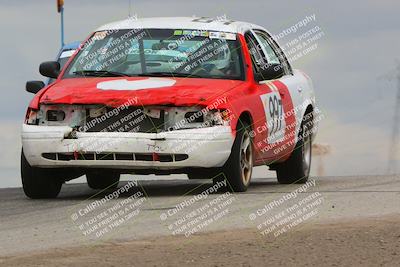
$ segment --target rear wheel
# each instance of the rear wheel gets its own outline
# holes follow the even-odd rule
[[[21,153],[21,176],[23,188],[25,195],[32,199],[53,198],[57,197],[61,189],[63,181],[56,173],[56,170],[32,167],[26,159],[23,150]]]
[[[120,173],[116,172],[117,171],[105,170],[98,170],[94,171],[90,171],[86,173],[87,182],[89,187],[93,189],[117,188],[120,178]]]
[[[302,123],[300,131],[299,138],[294,150],[289,158],[284,162],[277,165],[276,168],[278,182],[282,184],[290,184],[297,183],[299,184],[307,182],[309,177],[311,165],[312,144],[311,140],[312,126],[312,118],[306,118],[311,116],[306,115]]]
[[[223,171],[229,183],[227,186],[231,189],[236,192],[242,192],[246,191],[250,183],[252,173],[253,165],[253,159],[252,140],[250,134],[250,126],[246,123],[239,129],[237,131],[236,137],[233,145],[231,154],[228,160],[223,167]]]

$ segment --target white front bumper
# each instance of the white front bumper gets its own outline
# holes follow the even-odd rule
[[[145,133],[95,132],[77,133],[77,139],[64,139],[73,129],[67,126],[40,126],[23,124],[22,131],[22,143],[25,156],[32,166],[43,167],[81,167],[135,169],[159,169],[163,170],[196,167],[210,168],[223,166],[230,154],[234,139],[230,126],[219,126],[204,128],[182,130],[159,133]],[[90,152],[94,154],[105,153],[135,153],[167,155],[172,154],[185,154],[189,157],[185,160],[169,162],[134,160],[111,160],[59,160],[48,159],[43,157],[43,153],[73,153],[77,154]]]

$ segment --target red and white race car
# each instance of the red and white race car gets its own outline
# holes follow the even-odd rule
[[[190,179],[223,179],[232,191],[245,191],[250,183],[253,166],[266,165],[276,171],[279,183],[301,183],[307,181],[310,172],[311,154],[311,143],[315,134],[315,99],[310,78],[303,73],[292,68],[281,48],[264,28],[250,23],[204,18],[173,18],[130,19],[101,26],[84,42],[61,71],[58,62],[45,62],[40,65],[40,74],[57,80],[43,89],[35,82],[27,83],[27,90],[36,93],[28,108],[22,131],[21,177],[25,194],[32,198],[56,197],[60,191],[62,183],[85,174],[90,187],[97,189],[117,186],[121,173],[148,174],[187,173]]]

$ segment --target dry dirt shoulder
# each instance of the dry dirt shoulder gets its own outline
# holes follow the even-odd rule
[[[328,224],[311,224],[300,227],[276,238],[264,238],[253,229],[249,229],[201,234],[186,238],[181,236],[175,237],[164,237],[130,241],[118,241],[92,246],[83,246],[63,249],[59,248],[32,254],[20,255],[0,258],[0,266],[97,266],[216,266],[311,266],[397,266],[400,261],[400,217],[396,216],[378,218],[359,221],[335,222]]]

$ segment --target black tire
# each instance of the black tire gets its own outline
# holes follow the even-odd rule
[[[117,171],[103,170],[96,170],[94,171],[90,171],[86,173],[87,182],[89,187],[93,189],[104,189],[111,188],[109,189],[117,188],[120,178],[120,173],[116,172]]]
[[[252,139],[250,133],[251,129],[250,125],[242,122],[242,126],[238,126],[236,137],[232,149],[231,154],[229,158],[225,164],[223,168],[223,172],[228,182],[227,186],[229,190],[236,192],[245,192],[250,184],[253,166],[253,158]],[[218,177],[214,182],[218,181]]]
[[[309,116],[308,113],[303,120],[300,128],[299,139],[296,145],[294,150],[290,156],[285,162],[276,165],[277,180],[281,184],[302,184],[307,182],[309,177],[311,166],[312,143],[311,141],[312,125],[312,121],[311,112]]]
[[[58,177],[55,170],[42,168],[32,167],[26,159],[23,150],[21,153],[21,176],[23,188],[24,192],[26,196],[32,199],[56,198],[60,191],[62,186],[63,180]]]

